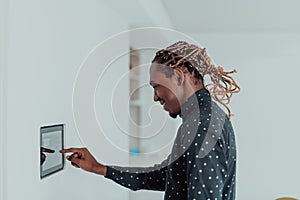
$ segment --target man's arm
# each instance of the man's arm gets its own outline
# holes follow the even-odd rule
[[[66,157],[71,163],[74,167],[80,168],[86,171],[105,176],[106,177],[123,186],[133,190],[138,190],[143,189],[164,191],[165,189],[166,166],[167,160],[159,164],[152,167],[142,168],[115,167],[111,166],[106,166],[99,163],[97,161],[89,151],[85,148],[69,148],[71,149],[66,149],[59,151],[62,153],[74,153],[71,155]]]
[[[139,189],[154,190],[163,191],[165,190],[166,172],[167,171],[166,166],[164,166],[165,161],[162,164],[156,165],[152,167],[143,168],[127,167],[107,167],[107,172],[105,177],[110,179],[119,184],[132,190],[141,190]]]

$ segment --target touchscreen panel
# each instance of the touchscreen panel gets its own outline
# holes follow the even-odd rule
[[[47,126],[45,126],[40,128],[40,173],[41,178],[42,178],[49,175],[61,170],[64,168],[64,158],[63,154],[60,153],[59,150],[63,149],[64,127],[63,123],[59,125]]]

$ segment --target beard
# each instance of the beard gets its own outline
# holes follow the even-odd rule
[[[180,113],[170,113],[169,111],[169,116],[172,118],[176,119],[177,117]]]
[[[173,105],[173,107],[168,107],[168,105],[164,105],[164,110],[168,112],[170,117],[176,119],[178,115],[181,115],[181,110],[179,107],[179,109],[175,107],[175,109]],[[171,108],[173,109],[170,109]]]

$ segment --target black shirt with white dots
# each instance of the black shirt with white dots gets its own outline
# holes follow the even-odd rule
[[[109,166],[105,177],[110,179],[123,186],[135,190],[143,189],[165,191],[165,195],[164,199],[181,200],[231,200],[235,199],[236,150],[236,148],[234,132],[231,123],[225,113],[216,103],[212,101],[209,92],[205,89],[201,89],[189,98],[182,106],[181,113],[182,123],[178,130],[171,153],[163,162],[152,167],[140,168]]]

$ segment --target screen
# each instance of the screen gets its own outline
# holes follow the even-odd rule
[[[63,147],[64,130],[64,126],[65,125],[62,124],[58,125],[49,126],[41,127],[40,130],[40,136],[41,140],[40,145],[40,172],[41,178],[42,178],[49,175],[61,170],[64,168],[64,155],[59,152]]]

